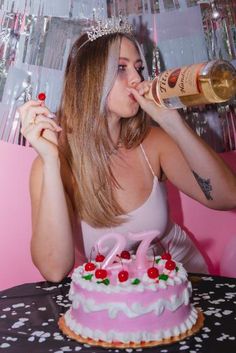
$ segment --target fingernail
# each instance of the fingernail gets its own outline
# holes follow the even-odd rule
[[[57,116],[53,113],[49,113],[47,116],[49,117],[47,118],[55,119],[56,117]]]

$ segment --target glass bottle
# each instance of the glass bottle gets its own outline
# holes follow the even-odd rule
[[[236,71],[233,65],[227,61],[223,60],[217,60],[208,62],[186,66],[179,68],[167,70],[163,72],[154,79],[150,91],[144,96],[147,98],[155,101],[156,104],[167,108],[173,109],[182,108],[205,104],[219,103],[228,101],[236,95]]]

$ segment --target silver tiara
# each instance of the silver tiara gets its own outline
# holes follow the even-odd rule
[[[128,18],[124,18],[121,16],[117,17],[113,17],[106,19],[97,21],[97,22],[96,26],[92,26],[87,32],[88,38],[89,41],[93,41],[100,37],[110,34],[115,33],[124,33],[131,34],[133,31],[133,27],[129,23],[127,19]]]

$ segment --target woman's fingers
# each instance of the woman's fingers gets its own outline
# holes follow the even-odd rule
[[[55,128],[51,122],[49,121],[42,121],[38,123],[33,125],[34,124],[29,124],[24,131],[24,135],[30,144],[39,154],[43,159],[48,157],[50,155],[57,155],[58,153],[58,134],[60,127]]]
[[[54,119],[56,116],[45,106],[44,102],[40,101],[29,101],[19,108],[18,109],[20,115],[21,123],[21,132],[23,135],[41,156],[43,158],[47,158],[48,155],[58,155],[58,134],[62,129],[58,125]]]
[[[39,115],[43,115],[46,117],[51,118],[55,117],[55,115],[51,113],[49,109],[45,106],[44,102],[40,101],[35,101],[31,100],[27,102],[20,107],[19,106],[18,110],[21,120],[23,128],[24,127],[28,124],[34,122],[34,118]]]
[[[141,95],[137,89],[131,88],[127,88],[128,92],[134,96],[134,97],[140,105],[143,108],[146,102],[146,98],[143,97],[143,95]],[[143,93],[143,88],[142,91]]]
[[[37,138],[41,136],[43,131],[47,129],[52,131],[55,132],[60,132],[61,130],[62,129],[58,126],[57,125],[55,126],[52,122],[48,121],[42,121],[35,124],[30,124],[23,130],[22,128],[22,133],[28,140],[29,136],[37,137]]]
[[[144,95],[148,93],[151,87],[151,81],[144,81],[140,83],[135,87],[131,87],[127,88],[128,92],[134,96],[134,97],[138,102],[141,106],[142,108],[146,101],[147,101],[145,97],[144,99]]]
[[[61,129],[57,124],[52,118],[48,118],[43,115],[36,115],[27,123],[29,124],[22,124],[22,131],[23,135],[24,133],[29,126],[31,131],[34,127],[38,125],[40,126],[38,127],[42,127],[42,124],[40,125],[38,124],[42,123],[47,123],[51,125],[51,129],[52,128],[56,131],[61,131]]]
[[[152,85],[151,81],[144,81],[142,82],[135,87],[135,88],[139,94],[140,95],[142,96],[149,92],[149,91],[151,87],[151,83]]]
[[[18,111],[21,111],[19,112],[27,110],[29,107],[34,106],[39,106],[43,103],[40,101],[30,100],[28,101],[18,108]]]
[[[52,118],[56,116],[50,112],[46,107],[42,106],[31,106],[31,107],[21,113],[20,114],[22,125],[23,129],[26,125],[30,124],[35,123],[35,119],[38,118],[39,115],[47,117],[48,118]]]
[[[161,122],[168,116],[172,116],[177,114],[173,112],[172,111],[171,113],[169,109],[162,107],[160,107],[155,103],[151,100],[146,98],[144,95],[149,91],[151,84],[151,83],[147,84],[143,84],[145,85],[139,84],[137,87],[133,88],[127,88],[127,89],[134,97],[139,104],[142,109],[155,121],[161,125]]]
[[[21,106],[17,109],[19,113],[22,123],[26,120],[25,119],[26,115],[28,115],[28,113],[33,107],[37,107],[36,108],[41,106],[41,102],[37,101],[33,101],[31,100],[27,102]]]

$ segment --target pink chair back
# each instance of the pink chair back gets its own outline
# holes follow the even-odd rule
[[[31,222],[31,216],[29,192],[29,175],[32,162],[36,155],[33,149],[20,146],[0,141],[0,258],[0,290],[23,283],[43,280],[41,275],[32,263],[30,252]],[[190,235],[200,248],[207,259],[211,274],[219,274],[229,276],[236,276],[236,210],[232,211],[217,211],[208,209],[179,192],[172,185],[168,185],[170,204],[170,209],[172,217],[176,222],[185,228]],[[236,152],[229,152],[223,155],[224,159],[236,170]]]
[[[31,224],[31,216],[29,192],[29,175],[32,162],[36,155],[35,151],[31,148],[24,147],[0,141],[0,274],[0,290],[13,286],[27,282],[42,280],[42,277],[32,262],[30,252]]]

